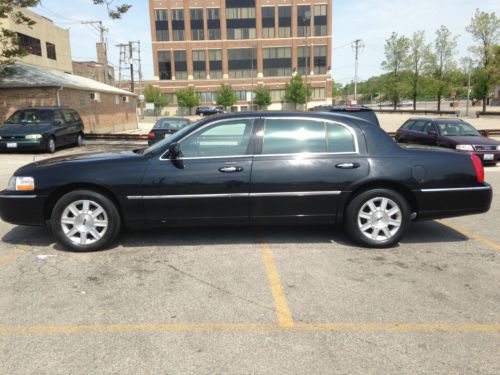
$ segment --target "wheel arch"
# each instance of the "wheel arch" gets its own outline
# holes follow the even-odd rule
[[[99,193],[105,196],[111,200],[115,205],[119,213],[120,217],[123,222],[123,213],[122,208],[118,200],[112,191],[102,186],[97,184],[87,183],[75,183],[66,185],[56,189],[49,195],[46,201],[44,209],[44,220],[46,221],[50,220],[50,217],[53,209],[58,200],[66,194],[72,191],[81,190],[88,190]]]

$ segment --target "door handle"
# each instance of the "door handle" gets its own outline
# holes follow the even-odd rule
[[[358,163],[340,163],[342,164],[338,164],[334,167],[341,169],[355,169],[360,167],[360,164]]]
[[[222,173],[231,173],[242,172],[244,169],[242,167],[234,166],[229,166],[227,167],[223,167],[218,170]]]

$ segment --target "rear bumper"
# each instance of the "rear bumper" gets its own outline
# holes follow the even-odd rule
[[[480,186],[458,188],[436,189],[422,189],[414,192],[417,198],[418,210],[417,220],[435,219],[476,214],[487,212],[490,208],[492,200],[492,186],[486,183]]]
[[[490,164],[488,163],[494,164],[500,161],[500,152],[498,151],[475,151],[471,153],[475,155],[481,160],[482,160],[484,164]],[[493,155],[493,159],[485,159],[485,155]]]
[[[23,140],[0,140],[0,152],[5,152],[26,151],[38,151],[46,149],[46,139],[42,138],[43,139]],[[9,145],[13,145],[14,143],[16,147],[9,147]]]
[[[22,225],[41,226],[45,225],[44,211],[46,199],[47,198],[33,194],[6,191],[2,191],[0,194],[0,218],[5,222],[17,225]]]

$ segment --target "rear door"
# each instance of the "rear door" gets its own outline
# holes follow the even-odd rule
[[[369,165],[364,152],[365,144],[357,141],[360,136],[359,129],[354,129],[342,123],[317,119],[294,117],[270,117],[265,119],[257,134],[261,137],[260,144],[257,148],[252,171],[252,180],[250,196],[250,220],[254,224],[300,222],[334,222],[340,195],[344,189],[355,181],[368,175]]]
[[[63,110],[55,110],[54,113],[54,133],[56,140],[56,146],[66,145],[67,141],[67,124],[66,119],[62,111]]]
[[[71,111],[67,109],[63,109],[62,112],[65,120],[64,133],[64,143],[66,144],[70,144],[75,142],[76,138],[76,134],[78,130],[78,123]]]

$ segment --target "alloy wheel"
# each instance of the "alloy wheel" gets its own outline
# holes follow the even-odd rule
[[[61,226],[66,237],[75,244],[80,245],[87,245],[92,244],[98,241],[103,237],[107,230],[109,225],[108,216],[106,212],[102,206],[94,201],[88,200],[79,200],[68,205],[64,210],[61,217]]]
[[[374,241],[386,241],[392,238],[398,231],[402,224],[402,213],[398,204],[391,199],[384,197],[375,197],[364,203],[358,213],[357,221],[359,229],[364,236]]]

